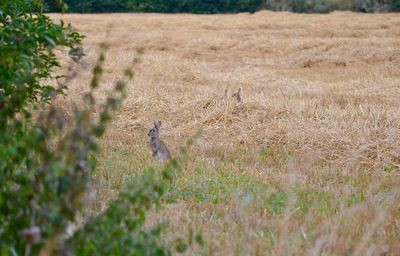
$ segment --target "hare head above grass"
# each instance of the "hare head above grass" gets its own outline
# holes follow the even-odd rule
[[[241,88],[239,88],[237,92],[232,95],[232,98],[234,98],[238,101],[236,102],[242,102]]]

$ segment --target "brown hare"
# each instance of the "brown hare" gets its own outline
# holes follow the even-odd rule
[[[167,147],[163,141],[159,138],[160,133],[161,121],[159,121],[154,123],[154,127],[153,128],[149,130],[148,135],[150,138],[150,145],[152,152],[153,157],[155,157],[158,161],[162,163],[170,159],[171,157],[170,153]]]
[[[242,102],[241,89],[240,87],[237,92],[232,95],[232,98],[234,98],[238,101],[236,102]]]

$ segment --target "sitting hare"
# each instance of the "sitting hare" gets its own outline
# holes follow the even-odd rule
[[[152,151],[153,158],[154,157],[161,163],[166,161],[170,159],[171,157],[170,153],[167,147],[163,141],[159,138],[159,132],[161,125],[161,121],[159,121],[154,123],[154,128],[150,129],[147,135],[151,138],[150,142],[150,146]]]
[[[238,101],[236,102],[242,102],[241,89],[240,87],[237,92],[232,95],[232,98],[234,98]]]

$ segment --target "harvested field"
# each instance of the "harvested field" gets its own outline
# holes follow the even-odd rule
[[[170,235],[163,238],[168,241],[177,236],[184,236],[190,227],[203,232],[207,248],[192,248],[188,254],[233,255],[399,255],[400,248],[400,14],[358,14],[338,11],[328,15],[304,15],[263,11],[253,14],[221,15],[112,14],[90,15],[65,15],[61,18],[88,37],[83,41],[86,55],[76,67],[77,74],[70,82],[69,96],[60,102],[68,113],[70,106],[88,86],[101,41],[109,45],[100,96],[115,83],[137,55],[138,50],[143,49],[140,63],[136,66],[134,81],[128,83],[127,97],[102,142],[99,171],[94,182],[96,198],[87,211],[100,212],[126,181],[144,172],[146,166],[157,165],[148,146],[147,132],[155,120],[162,120],[161,136],[175,156],[184,143],[201,130],[201,135],[189,150],[189,160],[178,175],[168,196],[177,200],[151,212],[149,224],[168,219],[170,223]],[[243,102],[238,102],[230,96],[241,87]],[[70,59],[63,58],[64,66],[69,65]],[[50,15],[56,20],[60,15]],[[228,88],[228,97],[223,96]]]

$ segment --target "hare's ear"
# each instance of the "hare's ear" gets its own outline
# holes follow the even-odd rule
[[[156,126],[158,130],[161,126],[161,121],[158,121],[156,125]]]
[[[157,129],[157,122],[155,120],[154,124],[154,128]]]
[[[241,88],[239,88],[237,93],[240,95],[241,93]]]
[[[228,89],[225,89],[224,92],[224,97],[228,97]]]

